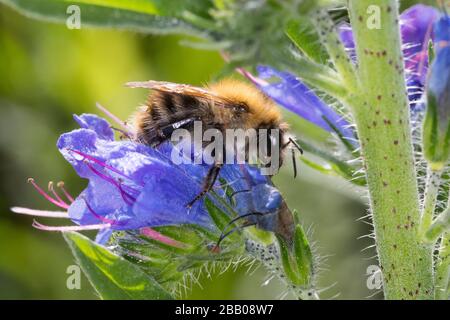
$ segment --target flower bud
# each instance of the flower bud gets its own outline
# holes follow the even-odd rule
[[[297,224],[292,243],[289,243],[280,237],[278,237],[280,248],[280,257],[285,274],[289,281],[294,285],[303,288],[309,288],[312,286],[313,274],[313,257],[309,243],[303,229],[300,224]]]
[[[438,20],[435,24],[434,30],[435,34],[435,57],[430,69],[427,87],[427,109],[424,123],[423,134],[423,140],[424,154],[432,169],[439,170],[443,168],[450,158],[450,18],[446,15]]]

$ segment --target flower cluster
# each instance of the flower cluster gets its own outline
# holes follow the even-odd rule
[[[309,88],[295,76],[286,72],[281,72],[267,66],[258,66],[258,78],[266,79],[276,77],[279,81],[269,82],[256,80],[256,84],[268,95],[288,110],[295,113],[306,120],[329,132],[336,132],[351,142],[355,144],[355,135],[352,129],[344,118],[322,100]],[[406,81],[412,110],[418,109],[422,110],[424,105],[420,103],[423,93],[426,79],[428,64],[428,42],[435,39],[435,33],[433,29],[434,22],[439,18],[439,12],[435,8],[423,5],[415,5],[401,14],[400,19],[401,32],[403,43],[403,50],[405,58]],[[354,63],[357,63],[353,33],[349,24],[344,23],[339,26],[340,37]],[[390,63],[398,63],[393,61]]]
[[[203,179],[209,168],[204,165],[182,164],[175,165],[170,158],[174,147],[170,142],[154,148],[129,140],[115,141],[113,131],[107,121],[93,114],[84,114],[74,117],[81,128],[61,135],[57,143],[58,148],[67,161],[73,166],[79,176],[89,180],[87,188],[74,198],[61,186],[70,204],[63,200],[52,187],[50,196],[32,180],[29,181],[52,203],[68,212],[68,217],[80,227],[52,227],[34,223],[39,229],[61,231],[72,230],[101,229],[96,240],[104,244],[113,230],[133,230],[142,229],[147,235],[151,234],[159,240],[171,244],[170,240],[159,234],[149,231],[148,227],[189,224],[193,224],[212,230],[215,226],[202,199],[189,208],[185,205],[201,191]],[[281,194],[273,187],[269,177],[260,174],[257,168],[244,165],[224,165],[219,179],[231,187],[236,194],[235,201],[227,198],[218,181],[214,193],[228,205],[233,205],[233,210],[240,215],[247,215],[253,212],[264,213],[276,211],[281,204]],[[43,216],[45,212],[19,208],[13,210],[23,213],[29,213]],[[216,206],[226,209],[216,198],[209,196]],[[65,217],[59,213],[55,214],[47,212],[47,216]]]

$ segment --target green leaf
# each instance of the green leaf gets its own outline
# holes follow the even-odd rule
[[[157,1],[133,0],[135,1],[103,0],[80,0],[76,1],[56,0],[0,0],[0,2],[5,4],[25,15],[34,18],[59,23],[65,23],[72,14],[67,12],[69,5],[78,5],[80,9],[81,27],[103,27],[123,29],[146,33],[159,34],[167,34],[171,33],[186,34],[200,36],[206,36],[201,30],[175,17],[164,16],[172,11],[167,8],[163,9],[157,5]]]
[[[298,273],[304,284],[310,284],[312,276],[313,268],[313,257],[309,243],[303,229],[300,224],[296,226],[294,241],[294,249],[297,263]]]
[[[227,227],[229,222],[231,221],[230,217],[214,204],[215,203],[208,198],[205,198],[204,202],[207,210],[212,219],[219,230],[222,230]]]
[[[91,283],[102,299],[172,299],[172,296],[167,292],[151,277],[146,274],[138,267],[121,257],[114,254],[102,246],[97,244],[81,234],[73,232],[64,233],[64,237],[77,261]]]
[[[319,37],[313,25],[304,18],[301,23],[297,20],[293,20],[289,21],[286,27],[285,32],[288,37],[294,44],[303,54],[314,62],[323,63],[327,61],[328,57],[326,52],[320,42]]]
[[[55,6],[62,5],[66,8],[71,5],[89,5],[133,11],[137,12],[163,16],[180,16],[187,11],[199,15],[206,15],[212,5],[210,1],[177,0],[129,0],[125,1],[121,0],[52,0],[48,1],[22,0],[5,0],[6,3],[14,3],[20,7],[42,7],[47,5],[47,3]]]

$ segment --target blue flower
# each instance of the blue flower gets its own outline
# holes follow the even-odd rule
[[[445,13],[435,24],[435,56],[431,66],[427,86],[427,108],[423,131],[423,137],[424,153],[425,157],[435,169],[442,169],[446,164],[450,157],[450,19]]]
[[[79,176],[88,180],[88,186],[75,199],[61,186],[70,204],[63,200],[52,187],[50,196],[32,180],[30,181],[50,202],[68,211],[68,217],[80,227],[50,227],[35,223],[36,227],[46,230],[55,230],[59,231],[72,230],[101,229],[96,240],[105,243],[113,230],[130,230],[145,229],[145,233],[167,242],[171,241],[148,227],[188,224],[193,224],[214,230],[214,224],[206,208],[204,199],[197,201],[189,210],[185,205],[201,191],[203,180],[208,170],[208,165],[181,164],[175,165],[171,160],[173,145],[167,142],[156,149],[133,141],[115,141],[113,132],[108,122],[98,116],[89,114],[73,117],[82,128],[61,135],[57,143],[58,148],[66,160],[72,165]],[[241,215],[249,213],[249,210],[256,210],[263,213],[276,208],[277,202],[273,200],[275,192],[269,177],[262,176],[258,168],[245,165],[224,165],[220,175],[236,192],[249,191],[250,198],[248,204],[240,200],[235,209]],[[16,212],[44,216],[65,217],[61,213],[15,208]],[[211,201],[222,209],[221,204],[211,197]],[[226,198],[224,192],[218,188],[217,194]],[[268,193],[267,188],[262,186],[270,186],[272,191]]]
[[[338,130],[342,136],[346,138],[350,141],[354,141],[354,133],[347,122],[338,114],[318,97],[315,93],[292,74],[285,72],[281,72],[267,66],[258,66],[257,70],[259,78],[266,79],[276,77],[280,81],[268,83],[258,83],[261,90],[279,104],[288,110],[295,113],[310,122],[330,132],[335,132],[334,128]]]

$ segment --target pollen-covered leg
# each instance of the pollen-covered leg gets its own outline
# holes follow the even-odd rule
[[[187,204],[187,208],[191,208],[195,202],[199,200],[209,192],[212,188],[217,178],[221,168],[222,168],[223,164],[220,164],[216,163],[215,165],[210,168],[204,181],[203,189],[202,190],[192,201]]]

